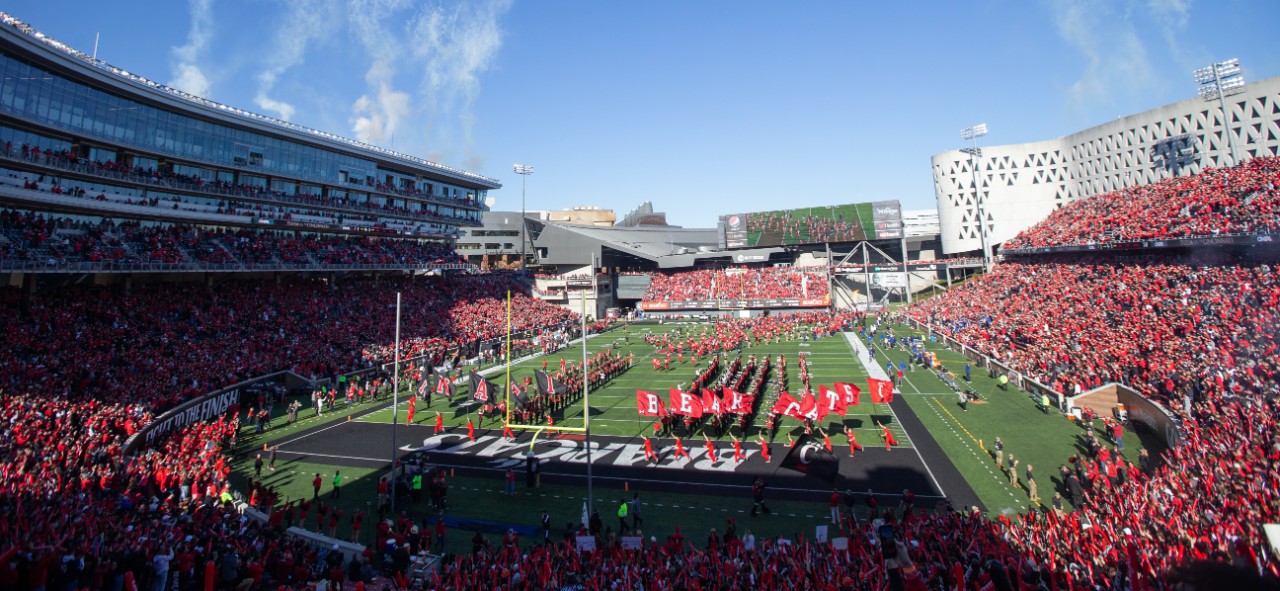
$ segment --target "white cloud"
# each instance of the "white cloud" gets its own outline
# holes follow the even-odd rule
[[[272,20],[278,24],[270,46],[263,57],[264,68],[257,74],[258,90],[253,102],[261,109],[273,113],[280,119],[291,120],[297,108],[283,99],[272,97],[275,85],[281,75],[304,62],[308,46],[315,41],[332,35],[341,19],[337,0],[285,0],[285,14]]]
[[[468,163],[482,163],[483,159],[473,152],[472,130],[475,120],[471,108],[480,90],[480,74],[488,69],[502,47],[502,32],[499,21],[511,8],[512,0],[490,0],[478,3],[461,3],[448,7],[440,5],[424,8],[410,23],[411,52],[422,71],[421,91],[425,102],[434,114],[431,129],[457,125]],[[436,137],[443,135],[437,131]]]
[[[1060,36],[1080,53],[1085,60],[1085,68],[1080,78],[1070,88],[1070,99],[1074,107],[1086,109],[1092,105],[1108,102],[1119,94],[1130,94],[1148,87],[1154,79],[1145,45],[1135,28],[1128,10],[1120,10],[1111,2],[1104,0],[1054,0],[1051,5],[1053,19]]]
[[[172,48],[172,54],[176,62],[171,68],[173,78],[167,85],[201,97],[209,97],[211,84],[199,64],[205,50],[213,37],[212,0],[189,0],[191,24],[185,45]]]
[[[1190,16],[1193,0],[1147,0],[1146,6],[1149,13],[1159,27],[1164,37],[1169,52],[1176,58],[1184,62],[1188,59],[1186,45],[1181,38],[1190,23]]]
[[[392,82],[392,73],[387,62],[376,61],[366,75],[366,82],[373,89],[372,96],[368,93],[360,97],[353,106],[353,111],[356,116],[353,123],[353,130],[360,141],[376,144],[384,144],[393,138],[396,131],[410,113],[410,94],[394,89]]]
[[[396,65],[401,60],[402,42],[394,30],[384,25],[385,21],[409,4],[404,0],[350,0],[348,17],[354,32],[372,61],[365,75],[366,92],[355,101],[352,107],[353,111],[352,128],[358,140],[373,143],[382,143],[393,137],[400,124],[410,114],[408,93],[395,89]]]

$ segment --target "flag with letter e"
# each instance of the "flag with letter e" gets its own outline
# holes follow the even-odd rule
[[[791,469],[806,474],[814,476],[829,483],[834,483],[839,469],[838,459],[819,442],[806,435],[801,435],[782,462],[781,467]]]
[[[673,386],[669,391],[671,406],[670,413],[696,418],[702,417],[703,413],[703,404],[701,398],[696,394],[689,392],[684,392]]]
[[[637,390],[636,395],[638,414],[641,416],[649,416],[660,417],[666,415],[666,409],[664,404],[660,397],[654,393],[641,390]]]

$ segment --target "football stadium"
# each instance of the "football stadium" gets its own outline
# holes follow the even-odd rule
[[[976,590],[1280,589],[1280,402],[1277,326],[1280,295],[1280,77],[1244,80],[1234,59],[1197,73],[1202,93],[1046,141],[979,147],[987,125],[964,129],[965,148],[931,155],[934,210],[914,211],[893,197],[751,207],[726,197],[698,227],[676,227],[650,201],[623,215],[600,207],[526,208],[524,183],[534,168],[517,163],[521,188],[469,169],[229,105],[147,78],[0,12],[0,321],[4,326],[3,437],[0,444],[0,591],[341,589]]]

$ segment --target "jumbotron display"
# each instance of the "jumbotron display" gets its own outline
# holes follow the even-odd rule
[[[826,243],[884,239],[897,239],[902,237],[902,219],[900,203],[896,200],[735,214],[721,216],[719,221],[721,248],[735,248]]]

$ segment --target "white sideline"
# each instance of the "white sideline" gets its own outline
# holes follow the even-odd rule
[[[878,379],[889,379],[885,371],[876,364],[868,359],[867,350],[863,345],[855,332],[847,332],[843,334],[859,361],[871,377]],[[938,482],[931,469],[911,439],[904,426],[901,431],[917,455],[937,490],[943,497],[947,495]],[[891,406],[885,404],[889,409],[891,414],[898,425],[902,425]]]

